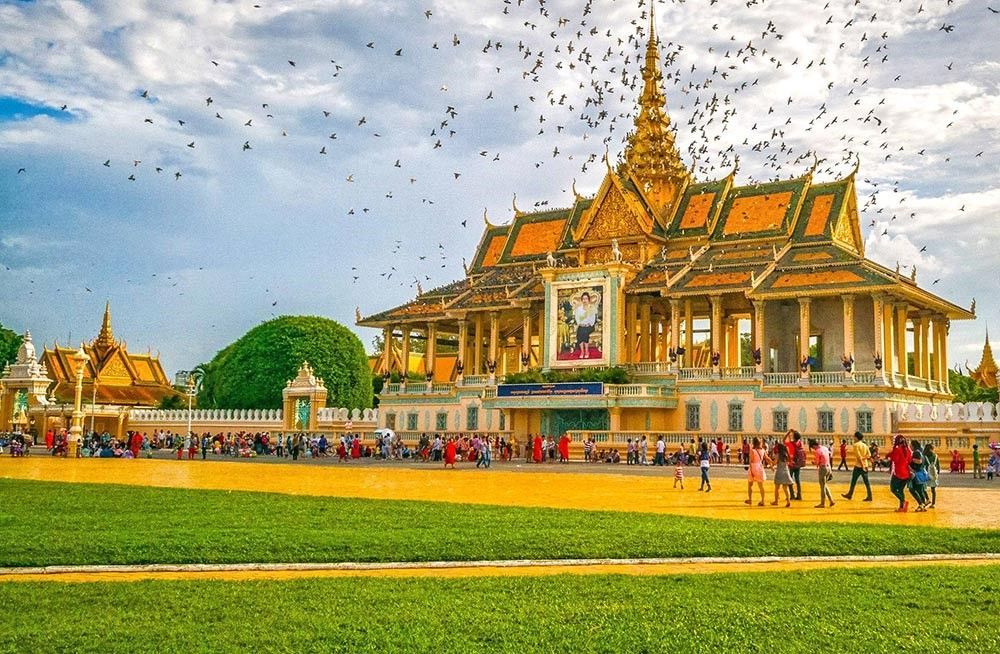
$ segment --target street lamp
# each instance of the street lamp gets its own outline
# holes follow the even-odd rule
[[[90,421],[90,432],[92,436],[95,429],[96,405],[96,396],[98,383],[96,375],[92,381],[92,403]],[[95,372],[96,370],[96,363],[95,365]]]
[[[188,374],[186,388],[188,399],[187,430],[188,434],[192,436],[192,409],[193,399],[197,393],[197,383],[201,380],[201,375],[193,371]]]
[[[72,416],[72,423],[69,434],[69,440],[67,444],[67,455],[76,458],[78,443],[82,434],[82,426],[84,414],[82,410],[82,386],[84,374],[84,365],[88,361],[88,357],[81,344],[80,348],[70,358],[77,364],[74,408]]]

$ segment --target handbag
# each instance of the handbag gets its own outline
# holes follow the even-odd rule
[[[926,469],[921,468],[915,473],[914,478],[917,483],[922,484],[926,484],[930,482],[930,475]]]

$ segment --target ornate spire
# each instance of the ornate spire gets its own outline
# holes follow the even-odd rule
[[[661,88],[662,76],[659,63],[660,52],[655,30],[654,12],[651,6],[650,13],[649,35],[642,74],[644,85],[639,101],[639,110],[635,120],[635,129],[629,136],[625,156],[626,166],[640,183],[646,186],[646,192],[660,205],[670,205],[682,185],[690,179],[690,172],[684,164],[676,147],[674,135],[670,127],[670,120],[665,110],[666,104],[665,97]]]
[[[102,348],[109,348],[115,344],[111,323],[110,301],[107,301],[101,329],[99,334],[93,345]]]
[[[979,385],[985,388],[998,388],[998,367],[993,355],[989,339],[987,326],[986,337],[981,362],[975,371],[970,371],[970,376]]]

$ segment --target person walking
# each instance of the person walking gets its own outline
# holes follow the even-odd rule
[[[659,435],[656,444],[655,465],[659,466],[663,466],[664,464],[665,443],[662,435]]]
[[[685,489],[684,488],[684,465],[679,456],[675,465],[674,478],[674,482],[673,487],[676,489],[679,483],[681,490]]]
[[[940,472],[940,461],[935,451],[933,443],[928,442],[924,447],[924,459],[929,478],[926,488],[930,489],[930,502],[927,508],[936,508],[936,494]]]
[[[450,465],[454,470],[455,468],[457,453],[457,448],[453,437],[449,436],[444,449],[444,467],[446,468]]]
[[[864,435],[859,431],[854,432],[854,443],[851,448],[854,465],[849,489],[847,493],[841,496],[848,500],[852,499],[857,482],[859,478],[863,480],[867,493],[864,502],[872,502],[872,493],[868,475],[868,470],[871,465],[871,455],[870,450],[864,440]]]
[[[805,465],[806,459],[803,444],[801,441],[801,434],[795,430],[790,430],[786,433],[784,444],[788,450],[789,460],[789,474],[794,483],[794,488],[792,494],[792,500],[801,501],[802,497],[801,492],[801,481],[800,476],[801,470]]]
[[[897,434],[894,439],[894,445],[888,457],[891,463],[890,478],[890,491],[897,498],[899,505],[895,512],[906,512],[908,508],[908,502],[905,498],[904,492],[908,485],[910,477],[910,469],[911,453],[905,439],[901,434]]]
[[[201,445],[201,449],[202,459],[206,461],[207,454],[208,448],[209,450],[210,440],[208,434],[203,434],[200,445]]]
[[[643,435],[640,442],[638,449],[639,453],[639,464],[643,466],[648,465],[647,455],[648,449],[648,443],[646,435]]]
[[[972,445],[972,449],[973,479],[983,479],[984,477],[978,443]]]
[[[911,454],[910,467],[911,475],[909,485],[909,489],[911,493],[918,502],[916,512],[923,512],[927,510],[927,506],[929,502],[926,490],[926,486],[930,479],[923,453],[923,449],[918,441],[914,440],[911,443]]]
[[[842,438],[841,440],[839,449],[840,459],[837,469],[839,472],[841,469],[845,470],[849,470],[847,462],[848,448],[846,438]]]
[[[809,447],[814,453],[814,461],[817,468],[820,488],[821,502],[813,508],[826,508],[826,503],[828,499],[831,508],[835,505],[827,483],[832,476],[830,465],[831,461],[831,454],[828,448],[814,439],[809,439],[808,443]]]
[[[761,441],[759,437],[754,437],[748,457],[749,464],[747,470],[748,486],[748,497],[744,504],[751,505],[753,497],[753,486],[756,482],[760,495],[760,500],[757,506],[764,506],[764,481],[766,480],[765,465],[770,465],[771,461],[767,455],[766,451],[761,447]]]
[[[777,507],[780,489],[783,489],[786,502],[785,509],[791,506],[791,497],[792,479],[789,470],[789,463],[788,448],[782,443],[778,443],[775,447],[776,456],[774,482],[774,499],[770,504]]]
[[[699,464],[701,475],[701,484],[698,490],[707,492],[711,492],[711,485],[709,477],[709,473],[711,456],[709,449],[708,443],[704,442],[703,441],[701,450],[699,454]]]

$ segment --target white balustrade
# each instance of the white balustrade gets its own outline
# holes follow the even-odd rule
[[[754,379],[757,374],[757,370],[755,366],[740,366],[742,367],[725,368],[721,369],[721,375],[723,379]]]
[[[797,385],[801,377],[799,373],[777,372],[779,373],[764,373],[764,381],[765,385]]]
[[[480,387],[488,385],[489,375],[464,375],[460,385],[464,387]]]
[[[678,374],[680,380],[710,379],[714,377],[714,368],[681,368]]]

